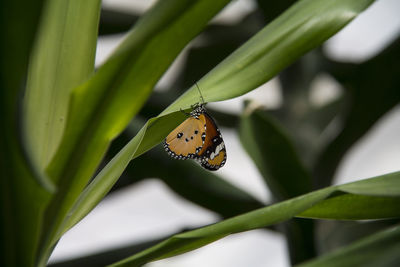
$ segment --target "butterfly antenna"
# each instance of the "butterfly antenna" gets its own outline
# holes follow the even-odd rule
[[[197,83],[195,83],[196,86],[199,92],[201,100],[202,100],[202,104],[206,104],[205,103],[204,99],[201,93],[201,91]]]

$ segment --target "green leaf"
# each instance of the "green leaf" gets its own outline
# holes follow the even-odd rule
[[[347,1],[343,0],[337,1],[317,1],[304,0],[299,1],[244,44],[198,82],[206,102],[221,101],[245,94],[272,78],[284,68],[308,51],[316,47],[342,28],[373,2],[372,0]],[[199,102],[198,90],[194,87],[167,109],[163,114],[173,111],[178,107],[189,108],[191,104]]]
[[[336,32],[349,22],[372,2],[363,0],[349,2],[345,1],[330,1],[316,2],[308,0],[304,0],[299,2],[277,19],[266,27],[215,68],[198,83],[205,101],[217,101],[235,97],[254,89],[259,85],[272,77],[288,64],[310,49],[316,46]],[[66,225],[71,226],[85,216],[106,194],[117,180],[124,170],[129,160],[137,157],[161,142],[167,134],[186,118],[179,109],[188,109],[194,104],[199,102],[199,94],[195,85],[179,98],[157,117],[150,119],[142,129],[106,167],[100,174],[96,176],[80,199],[79,204],[74,207],[74,212]],[[248,77],[252,71],[252,78]],[[64,227],[64,231],[69,227]]]
[[[288,221],[281,224],[276,228],[282,229],[282,233],[286,240],[290,260],[290,264],[293,265],[314,258],[317,254],[317,248],[315,242],[316,237],[315,233],[315,229],[316,221],[302,218],[293,218]]]
[[[350,244],[363,238],[367,236],[378,232],[398,224],[399,220],[397,219],[390,220],[378,220],[364,221],[322,220],[318,221],[318,232],[316,240],[318,248],[319,255],[321,255],[332,252],[334,250],[339,248]]]
[[[307,112],[304,117],[302,122],[310,127],[313,127],[318,134],[322,133],[334,119],[339,113],[339,112],[343,107],[345,101],[344,97],[339,97],[339,98],[321,107],[317,107],[313,108]]]
[[[277,17],[282,13],[290,6],[296,2],[296,0],[287,0],[270,2],[261,0],[257,0],[257,3],[259,7],[262,11],[266,22],[270,22]]]
[[[311,179],[307,171],[298,155],[292,142],[284,131],[272,117],[268,116],[266,112],[259,109],[252,109],[251,103],[249,103],[241,119],[240,132],[240,139],[245,149],[255,163],[272,193],[277,200],[282,200],[300,195],[311,191]]]
[[[385,180],[381,179],[369,180],[364,180],[357,183],[353,183],[347,184],[343,186],[340,186],[340,189],[345,192],[355,194],[360,194],[369,196],[388,197],[395,197],[399,196],[400,192],[400,187],[388,187],[387,184],[392,183],[394,184],[398,182],[398,176],[396,171],[395,173],[387,174]]]
[[[363,180],[355,183],[346,184],[338,187],[339,190],[349,194],[343,194],[341,193],[323,202],[316,205],[299,215],[300,217],[319,218],[355,220],[363,219],[386,218],[397,217],[400,211],[398,208],[400,204],[400,188],[395,186],[388,186],[388,184],[395,184],[399,182],[398,177],[399,177],[397,171],[396,173],[386,174],[384,179]]]
[[[94,69],[94,63],[97,41],[97,32],[101,0],[82,1],[78,0],[66,1],[48,1],[44,8],[39,29],[29,65],[27,88],[24,100],[24,121],[27,141],[36,164],[42,169],[46,167],[59,144],[65,127],[70,93],[74,88],[89,78]]]
[[[253,107],[252,103],[247,103],[240,125],[240,139],[243,146],[246,151],[253,160],[273,195],[276,200],[283,200],[303,194],[312,191],[311,178],[291,140],[284,130],[266,111],[259,109]],[[314,239],[314,226],[312,221],[306,220],[295,219],[284,224],[285,236],[288,240],[289,252],[292,264],[306,260],[315,256]]]
[[[91,210],[95,207],[98,203],[107,193],[115,183],[117,179],[109,179],[109,177],[116,177],[118,178],[131,160],[131,155],[136,154],[139,147],[140,149],[140,144],[145,143],[144,136],[149,127],[155,127],[166,128],[170,127],[171,132],[176,125],[173,124],[185,117],[185,115],[181,112],[176,112],[165,116],[165,120],[158,120],[154,118],[149,121],[129,143],[131,145],[126,145],[101,171],[96,177],[85,189],[79,197],[78,201],[74,206],[68,218],[63,227],[62,233],[66,231],[84,217]]]
[[[210,19],[227,4],[227,0],[210,1],[212,0],[196,1],[167,0],[169,1],[160,1],[149,10],[136,24],[119,47],[104,65],[100,67],[90,80],[73,90],[70,105],[64,136],[58,149],[47,170],[50,176],[60,187],[46,214],[49,222],[48,229],[47,247],[51,246],[65,229],[62,225],[65,218],[95,171],[104,155],[110,142],[121,132],[146,101],[153,87],[185,45],[199,33]],[[137,150],[137,146],[121,151],[127,153],[116,158],[122,161],[129,159],[131,154]],[[111,168],[106,170],[114,175],[115,171]],[[101,188],[105,184],[96,182]],[[137,140],[141,140],[140,133]],[[125,167],[127,163],[119,166]],[[101,191],[100,196],[105,195]]]
[[[310,209],[298,215],[298,217],[327,219],[350,220],[376,219],[377,218],[391,218],[400,216],[399,205],[400,207],[400,197],[375,197],[362,195],[346,194],[345,194],[332,197],[323,202],[317,204]]]
[[[365,266],[365,267],[372,266],[387,266],[385,267],[394,266],[398,266],[400,259],[400,253],[399,255],[400,246],[399,242],[400,236],[400,226],[395,226],[367,237],[361,240],[315,259],[296,266],[299,267],[316,267],[320,266],[327,267],[342,266],[340,267]]]
[[[52,186],[48,179],[36,170],[26,152],[21,136],[20,121],[20,98],[24,85],[29,57],[44,1],[0,1],[0,8],[0,69],[0,124],[3,128],[0,132],[0,257],[0,266],[35,266],[38,243],[44,209],[49,199]]]
[[[394,173],[352,183],[339,186],[334,186],[319,190],[263,208],[228,219],[217,223],[184,233],[176,235],[150,248],[128,258],[112,265],[113,266],[140,266],[148,262],[165,258],[181,254],[193,250],[231,234],[247,231],[268,226],[274,224],[282,222],[300,214],[306,213],[310,209],[312,210],[315,205],[322,204],[327,201],[332,202],[330,197],[335,195],[344,191],[349,187],[355,189],[359,183],[367,197],[376,192],[375,188],[371,186],[368,191],[366,184],[372,183],[373,184],[378,183],[383,187],[389,188],[394,187],[400,187],[400,172]],[[369,209],[363,209],[364,217],[371,219],[382,219],[388,217],[374,217],[389,214],[377,214],[374,209],[370,214]],[[400,209],[393,209],[389,217],[400,217]],[[348,203],[348,210],[358,208],[358,203]],[[396,207],[398,207],[400,200],[400,191],[396,196],[397,202]],[[368,197],[380,201],[381,197]],[[387,198],[392,198],[393,195],[389,193]],[[336,212],[335,216],[342,215]],[[336,220],[336,217],[331,218]]]
[[[0,243],[0,262],[1,266],[36,266],[39,243],[45,209],[51,195],[49,191],[37,182],[38,179],[45,179],[32,168],[22,149],[15,139],[7,138],[8,145],[0,146],[2,155],[7,154],[7,158],[0,158],[1,164],[5,166],[0,169],[0,172],[2,177],[0,182],[1,188],[1,203],[0,212],[2,219],[1,224]],[[2,143],[5,141],[2,136]]]
[[[299,152],[302,160],[308,168],[312,168],[322,143],[327,140],[331,140],[327,134],[333,131],[324,131],[326,127],[338,113],[340,106],[340,100],[335,104],[330,104],[323,107],[315,107],[310,101],[310,91],[316,78],[321,74],[321,68],[326,57],[324,55],[321,46],[305,55],[293,64],[280,73],[278,77],[280,82],[283,100],[281,106],[278,110],[269,112],[275,117],[284,125],[292,140]]]
[[[126,10],[116,10],[110,9],[104,6],[101,11],[100,21],[99,28],[99,35],[117,34],[124,33],[131,29],[132,27],[137,21],[139,17],[138,14],[133,13]]]
[[[171,87],[177,91],[181,92],[189,87],[193,85],[193,81],[197,81],[207,73],[241,45],[249,39],[260,30],[264,26],[259,16],[254,13],[258,12],[256,11],[246,15],[244,18],[234,24],[221,24],[215,23],[208,26],[206,30],[202,34],[202,41],[195,44],[188,49],[184,66]]]

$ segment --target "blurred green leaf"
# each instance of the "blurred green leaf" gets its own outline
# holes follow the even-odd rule
[[[315,267],[319,266],[328,267],[340,266],[343,267],[362,266],[369,267],[376,266],[387,267],[392,266],[394,267],[400,265],[400,245],[399,241],[400,237],[400,226],[396,226],[386,230],[376,233],[352,244],[320,257],[308,262],[295,266],[302,267]]]
[[[382,220],[360,221],[327,220],[322,220],[318,221],[317,234],[316,233],[317,239],[316,240],[319,253],[321,255],[332,252],[334,250],[339,248],[350,244],[376,232],[389,228],[400,222],[398,218],[390,220]]]
[[[48,227],[48,246],[54,243],[66,229],[62,224],[65,218],[98,166],[107,149],[109,144],[127,125],[132,118],[140,109],[148,97],[155,84],[184,46],[200,32],[206,24],[229,1],[225,0],[212,1],[208,0],[195,2],[191,1],[170,0],[158,2],[139,20],[122,43],[104,65],[99,68],[89,81],[73,90],[65,133],[60,146],[48,169],[48,173],[56,183],[60,185],[60,189],[48,209],[47,216],[52,223]],[[121,160],[130,159],[130,154],[136,151],[137,147],[128,149],[129,154],[115,157]],[[120,163],[119,168],[125,168],[126,164]],[[104,172],[110,171],[114,174],[116,170],[108,169]],[[99,192],[98,196],[105,196],[104,192]],[[105,183],[101,183],[97,185],[102,188]]]
[[[291,0],[271,1],[257,0],[257,3],[260,9],[262,10],[266,23],[270,22],[277,17],[282,13],[289,7],[297,1],[298,0]]]
[[[315,163],[314,172],[315,183],[320,187],[330,185],[337,167],[350,147],[356,143],[377,121],[400,101],[400,64],[398,60],[400,53],[400,37],[398,37],[389,47],[375,57],[364,63],[358,65],[344,64],[329,62],[325,68],[346,87],[348,93],[346,96],[348,101],[345,109],[345,113],[341,114],[341,119],[340,123],[341,127],[336,136],[320,153],[319,160]]]
[[[286,238],[289,255],[290,263],[292,265],[314,258],[317,254],[317,250],[315,244],[315,221],[307,219],[299,218],[293,218],[288,221],[283,223],[282,222],[282,227],[277,228],[281,228],[285,238]]]
[[[50,199],[51,194],[44,187],[37,183],[39,174],[32,169],[28,160],[23,150],[16,141],[17,140],[7,139],[8,145],[1,145],[1,153],[7,154],[7,158],[0,158],[1,163],[5,165],[0,169],[1,177],[1,202],[0,212],[2,219],[0,224],[1,230],[0,235],[1,239],[0,266],[36,266],[38,247],[42,226],[45,208]],[[4,139],[0,141],[4,143]]]
[[[74,0],[72,1],[48,1],[45,5],[29,66],[27,86],[24,102],[24,122],[26,137],[32,157],[41,169],[45,168],[54,154],[60,142],[64,129],[68,110],[69,96],[72,89],[88,79],[93,72],[97,40],[97,32],[101,0],[84,1]]]
[[[362,188],[365,195],[361,196],[370,199],[376,199],[380,200],[383,197],[367,197],[381,191],[382,190],[366,185],[379,183],[382,188],[389,188],[393,187],[398,188],[396,191],[396,198],[399,203],[400,199],[400,172],[389,174],[344,185],[329,187],[316,191],[244,214],[207,226],[188,232],[176,235],[150,248],[110,266],[139,266],[148,262],[178,255],[193,250],[231,234],[252,230],[281,222],[289,219],[295,216],[304,214],[310,209],[312,210],[314,206],[326,202],[333,202],[330,197],[347,190],[348,185],[354,190],[358,184]],[[369,209],[364,209],[364,218],[375,219],[381,219],[387,217],[373,217],[378,214],[375,209],[370,213]],[[393,209],[389,217],[400,217],[400,209]],[[352,202],[348,204],[355,208],[359,205]],[[390,194],[387,198],[391,198],[394,194]],[[342,214],[336,213],[335,216],[339,216]],[[389,214],[382,214],[385,216]]]
[[[99,27],[99,36],[104,35],[113,34],[124,33],[131,29],[134,24],[136,23],[139,18],[139,14],[133,14],[129,12],[121,10],[113,10],[106,7],[103,7],[101,10],[100,22]]]
[[[285,132],[271,116],[265,111],[252,107],[252,103],[248,103],[241,120],[240,128],[240,140],[245,150],[253,160],[273,195],[275,199],[280,201],[306,193],[312,190],[311,179],[303,163],[290,139]],[[308,220],[302,220],[296,219],[284,224],[285,235],[288,241],[290,256],[292,264],[306,260],[315,256],[313,222]]]
[[[325,58],[320,46],[306,54],[293,64],[281,72],[278,77],[280,82],[283,99],[281,107],[276,111],[271,112],[285,127],[298,150],[303,162],[307,168],[312,168],[315,162],[315,158],[320,148],[320,143],[323,142],[325,135],[321,135],[327,124],[338,114],[340,102],[335,105],[328,105],[321,107],[315,107],[311,100],[312,89],[314,81],[321,75],[321,66]]]
[[[300,159],[291,141],[282,128],[266,112],[259,109],[253,109],[250,102],[241,119],[240,132],[240,139],[244,148],[255,163],[257,167],[274,196],[278,200],[282,200],[297,196],[311,191],[311,179]]]
[[[313,128],[318,134],[320,136],[322,132],[323,132],[339,113],[342,109],[345,101],[344,97],[339,97],[339,98],[320,107],[315,107],[310,109],[304,117],[301,123],[307,124],[313,127]],[[315,138],[314,141],[315,143]]]
[[[29,57],[44,1],[0,1],[0,124],[3,128],[0,132],[0,260],[0,266],[35,266],[37,249],[44,209],[49,199],[52,186],[48,179],[36,170],[26,152],[21,134],[20,123],[21,119],[20,105],[22,92],[24,88]]]

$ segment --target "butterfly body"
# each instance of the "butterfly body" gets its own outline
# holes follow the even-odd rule
[[[187,119],[170,133],[166,138],[164,142],[164,147],[167,153],[172,157],[176,159],[195,159],[203,167],[212,171],[217,170],[225,164],[226,160],[226,151],[224,142],[221,133],[213,119],[207,112],[203,104],[201,104],[192,111]]]

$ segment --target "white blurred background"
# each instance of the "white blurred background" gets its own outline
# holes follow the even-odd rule
[[[52,262],[96,252],[106,249],[162,237],[188,227],[196,227],[215,222],[220,219],[217,215],[180,198],[161,182],[155,179],[149,179],[134,186],[127,187],[107,197],[81,222],[64,236],[58,244],[51,258]],[[284,238],[277,233],[256,230],[230,236],[192,252],[179,256],[151,263],[147,265],[151,267],[172,266],[207,266],[211,267],[268,266],[282,267],[289,266],[289,262]],[[349,62],[361,62],[376,54],[400,32],[400,0],[379,0],[337,34],[324,44],[325,51],[334,59]],[[335,183],[343,183],[399,170],[400,156],[399,134],[400,130],[400,107],[391,111],[363,138],[353,148],[346,156],[337,173]],[[228,152],[228,161],[218,174],[262,201],[267,203],[269,195],[260,175],[252,162],[242,148],[236,132],[221,128]],[[244,99],[268,99],[267,107],[272,108],[279,106],[281,101],[279,84],[275,79],[244,96],[231,100],[208,104],[214,108],[239,114]],[[255,8],[255,2],[248,0],[234,1],[214,19],[229,24],[237,21]],[[335,96],[341,91],[330,79],[322,77],[315,83],[316,91],[310,96],[317,104]],[[135,13],[143,12],[156,1],[124,0],[104,0],[103,5],[115,9],[131,10]],[[101,64],[122,39],[123,35],[114,35],[100,38],[98,44],[96,64]],[[183,52],[159,84],[168,84],[185,56]]]

